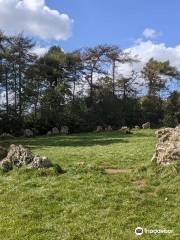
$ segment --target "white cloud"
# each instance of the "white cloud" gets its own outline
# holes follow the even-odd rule
[[[133,69],[137,71],[137,72],[141,71],[144,66],[149,60],[149,59],[153,58],[159,61],[165,61],[169,60],[171,65],[175,67],[180,71],[180,45],[177,45],[173,47],[169,47],[164,43],[155,43],[149,40],[147,41],[142,41],[138,43],[137,43],[131,47],[124,50],[126,52],[130,52],[132,56],[138,56],[139,62],[131,64],[120,64],[118,67],[118,72],[124,74],[129,74],[129,72]]]
[[[0,28],[9,34],[13,34],[19,32],[24,32],[32,36],[38,37],[43,39],[64,40],[68,39],[71,35],[73,20],[66,14],[61,14],[59,11],[51,9],[46,5],[45,0],[0,0]]]
[[[147,28],[143,31],[142,35],[146,38],[148,39],[152,39],[156,38],[161,35],[161,33],[156,31],[156,30],[151,28]]]
[[[45,55],[48,51],[50,47],[46,46],[48,47],[44,47],[36,46],[36,48],[35,46],[31,52],[35,54],[40,57]]]

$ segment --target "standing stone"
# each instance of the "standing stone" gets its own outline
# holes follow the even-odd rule
[[[0,138],[14,138],[14,136],[9,133],[2,133],[0,136]]]
[[[165,165],[172,163],[176,161],[180,161],[180,125],[175,128],[166,128],[156,131],[156,135],[158,139],[158,143],[157,143],[155,152],[153,156],[152,161],[154,161],[160,164]]]
[[[36,168],[34,169],[44,168],[48,168],[52,166],[52,164],[47,157],[42,157],[37,155],[35,156],[34,156],[33,160],[29,166],[31,167],[29,168]]]
[[[52,135],[58,135],[60,133],[58,128],[54,127],[51,132],[52,132]]]
[[[50,132],[49,130],[47,133],[47,136],[51,136],[52,134],[51,130]]]
[[[103,127],[101,126],[97,126],[96,130],[97,134],[98,132],[102,132],[103,131]]]
[[[147,122],[143,124],[142,127],[144,129],[149,129],[150,127],[150,122]]]
[[[33,131],[29,129],[25,129],[24,134],[25,137],[33,137],[34,135]]]
[[[113,130],[111,126],[112,125],[110,125],[106,127],[105,130],[106,131],[112,131]]]
[[[69,132],[69,127],[67,126],[62,126],[61,129],[61,134],[68,134]]]
[[[7,155],[0,163],[1,168],[6,171],[9,171],[13,169],[13,166],[20,167],[25,166],[28,168],[37,168],[35,169],[42,168],[48,168],[52,166],[54,166],[53,165],[50,160],[46,157],[42,156],[34,155],[33,154],[30,150],[26,148],[21,145],[17,146],[15,145],[11,145],[9,149],[9,151]]]
[[[120,130],[122,133],[126,134],[130,134],[131,133],[130,128],[126,127],[128,126],[123,126]]]

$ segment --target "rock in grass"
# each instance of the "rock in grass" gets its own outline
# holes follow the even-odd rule
[[[54,127],[51,132],[52,132],[52,135],[58,135],[60,133],[58,128]]]
[[[36,168],[34,169],[43,168],[49,168],[53,166],[51,162],[47,157],[43,157],[39,156],[35,155],[37,156],[34,156],[33,160],[30,164],[30,168]]]
[[[131,134],[130,128],[126,127],[128,126],[123,126],[120,130],[121,133],[126,134]]]
[[[106,127],[105,130],[105,131],[109,132],[113,130],[111,126],[112,125],[110,125]]]
[[[6,172],[11,171],[13,169],[13,165],[11,161],[8,159],[4,159],[3,161],[2,159],[1,166],[2,170]]]
[[[25,129],[24,132],[24,136],[27,137],[33,137],[34,135],[33,131],[29,129]]]
[[[6,157],[6,158],[3,159],[1,163],[1,168],[5,170],[6,171],[12,170],[12,169],[14,166],[19,167],[25,166],[28,168],[33,168],[37,169],[42,168],[49,168],[53,166],[53,165],[50,160],[46,157],[34,155],[33,154],[30,150],[31,149],[26,148],[21,145],[17,146],[13,144],[13,145],[10,146],[9,151]]]
[[[155,152],[153,156],[152,161],[154,161],[160,164],[165,165],[172,163],[176,161],[180,161],[180,125],[175,128],[166,128],[156,131],[156,135],[158,139],[158,143],[157,143]]]
[[[0,161],[6,157],[8,152],[5,148],[0,146]]]
[[[69,134],[69,127],[67,126],[62,126],[61,129],[61,134]]]
[[[150,122],[145,122],[147,123],[142,124],[142,128],[145,129],[149,129],[151,126]]]
[[[9,138],[7,139],[11,138],[15,138],[14,137],[12,134],[8,133],[2,133],[0,136],[0,138]]]
[[[103,127],[101,126],[97,126],[96,130],[97,134],[98,132],[102,132],[103,131]]]

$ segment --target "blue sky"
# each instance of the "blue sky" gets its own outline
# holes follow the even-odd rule
[[[47,5],[69,15],[70,17],[74,19],[73,33],[71,38],[66,41],[60,41],[59,45],[62,45],[64,49],[71,50],[85,46],[91,46],[102,43],[109,43],[118,44],[124,48],[131,46],[135,40],[141,36],[141,34],[145,28],[152,28],[162,33],[156,41],[157,42],[164,42],[169,46],[173,46],[177,45],[180,38],[180,32],[178,29],[178,24],[180,17],[180,1],[178,0],[125,0],[63,0],[59,1],[55,0],[47,0]]]
[[[126,51],[130,52],[141,60],[139,64],[135,66],[135,70],[140,71],[144,65],[150,58],[154,58],[160,61],[165,61],[169,60],[171,65],[175,66],[180,72],[180,31],[178,27],[180,15],[180,0],[88,0],[0,0],[0,29],[7,34],[16,34],[23,31],[25,35],[35,39],[37,44],[34,50],[39,56],[45,54],[52,45],[59,45],[66,51],[72,51],[83,47],[94,46],[100,44],[117,44]],[[121,72],[128,72],[130,67],[123,64]]]

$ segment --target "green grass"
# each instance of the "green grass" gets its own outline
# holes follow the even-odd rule
[[[36,153],[48,156],[54,163],[58,163],[66,172],[60,175],[56,175],[52,170],[37,170],[16,169],[8,173],[1,173],[0,178],[0,240],[80,240],[126,240],[137,239],[134,233],[134,229],[139,226],[149,229],[168,229],[173,230],[173,234],[165,235],[144,234],[140,239],[180,239],[179,230],[180,209],[179,174],[179,165],[174,165],[167,167],[163,167],[152,165],[150,160],[154,151],[155,143],[154,130],[139,130],[130,135],[123,135],[118,132],[106,133],[99,134],[93,133],[66,136],[46,137],[39,137],[31,139],[18,138],[18,139],[0,141],[0,145],[8,146],[11,143],[22,144],[28,146]],[[131,169],[131,172],[123,173],[115,175],[109,175],[105,173],[103,168],[114,168]]]

